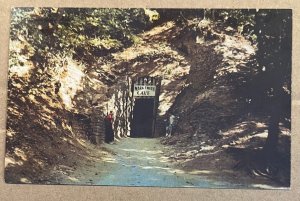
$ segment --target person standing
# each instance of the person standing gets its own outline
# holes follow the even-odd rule
[[[172,132],[173,129],[175,125],[176,117],[176,116],[172,114],[169,116],[169,120],[168,123],[169,123],[166,128],[166,136],[169,137],[171,136]]]
[[[114,141],[114,133],[113,128],[114,116],[112,111],[110,111],[109,115],[108,113],[105,119],[105,141],[106,143],[110,143],[110,142]]]

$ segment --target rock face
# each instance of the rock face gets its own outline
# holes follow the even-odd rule
[[[113,91],[111,100],[111,104],[112,104],[115,111],[114,131],[117,138],[119,138],[127,136],[130,134],[130,121],[132,110],[132,104],[131,83],[131,79],[127,76],[119,82],[118,83],[116,87],[114,87],[112,91]]]
[[[240,101],[236,90],[237,82],[234,78],[242,75],[242,65],[248,61],[254,52],[254,48],[249,42],[238,35],[228,34],[222,34],[214,29],[215,24],[207,23],[209,24],[201,25],[201,29],[194,31],[187,28],[181,32],[179,36],[173,40],[174,45],[178,47],[184,55],[190,66],[190,70],[187,79],[187,86],[177,97],[170,111],[178,115],[180,119],[177,130],[178,134],[186,135],[191,141],[196,140],[204,136],[209,138],[218,138],[218,131],[232,123],[242,115],[241,108],[245,105]],[[208,28],[212,32],[213,38],[205,38],[205,43],[195,43],[196,38],[206,37]]]
[[[88,141],[92,133],[90,126],[90,119],[89,114],[77,108],[77,104],[74,100],[77,94],[83,90],[84,68],[81,64],[69,58],[63,58],[69,62],[62,63],[58,60],[53,61],[49,61],[49,66],[40,66],[36,59],[30,57],[31,52],[25,51],[28,47],[23,42],[19,42],[18,48],[12,45],[10,51],[17,54],[23,51],[28,52],[21,55],[27,58],[23,68],[9,70],[8,103],[7,133],[6,144],[6,167],[5,178],[7,183],[20,183],[45,182],[50,177],[43,177],[47,174],[49,174],[49,170],[60,164],[71,165],[82,155],[88,154],[82,143]],[[64,67],[60,67],[63,63]],[[68,157],[71,155],[75,157]]]

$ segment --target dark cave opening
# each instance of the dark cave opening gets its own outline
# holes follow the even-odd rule
[[[155,124],[154,117],[154,98],[138,98],[140,99],[135,99],[133,110],[133,115],[131,127],[131,137],[153,137],[154,128]]]

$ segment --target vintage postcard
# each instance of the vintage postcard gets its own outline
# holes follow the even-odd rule
[[[291,93],[292,9],[220,9],[90,8],[15,7],[11,10],[9,59],[5,177],[6,183],[19,184],[53,184],[172,187],[254,189],[289,189],[291,173]]]

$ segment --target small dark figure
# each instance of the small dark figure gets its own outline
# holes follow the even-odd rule
[[[108,113],[105,119],[105,141],[106,143],[110,143],[110,142],[114,141],[114,136],[113,125],[112,127],[114,119],[113,114],[113,113],[111,110],[109,114]]]
[[[61,84],[60,82],[57,82],[54,84],[55,88],[55,94],[58,94],[59,90],[60,90]]]

